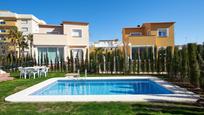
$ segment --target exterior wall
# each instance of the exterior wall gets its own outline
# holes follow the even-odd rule
[[[131,54],[131,49],[132,47],[147,46],[151,46],[155,47],[155,46],[159,48],[160,47],[165,47],[170,46],[174,47],[174,22],[166,22],[162,23],[144,23],[141,27],[131,28],[124,28],[122,32],[123,42],[124,43],[127,50],[128,50],[128,54]],[[168,36],[164,37],[159,37],[158,34],[158,29],[161,28],[168,28]],[[131,31],[132,32],[140,32],[143,34],[140,36],[130,36]]]
[[[0,17],[0,20],[6,23],[4,24],[0,24],[0,30],[5,30],[5,32],[0,32],[0,55],[5,55],[7,54],[9,49],[11,49],[11,46],[10,48],[8,47],[9,43],[9,42],[6,38],[6,37],[9,33],[9,29],[13,26],[16,26],[16,18],[8,17]]]
[[[66,35],[51,34],[42,34],[38,33],[40,34],[32,34],[34,35],[33,37],[34,41],[33,42],[34,46],[37,45],[67,45],[68,43],[68,39]]]
[[[67,35],[68,39],[68,45],[71,46],[84,46],[88,47],[89,41],[89,26],[87,25],[75,25],[69,24],[71,25],[65,24],[63,24],[63,33]],[[82,37],[72,37],[72,30],[74,29],[81,29],[82,31]]]
[[[12,20],[2,19],[0,17],[0,21],[1,20],[5,21],[5,24],[0,24],[0,27],[9,26],[16,26],[16,20]]]
[[[169,28],[169,36],[167,37],[157,37],[157,39],[156,43],[158,47],[165,47],[170,46],[174,47],[174,25],[172,24],[173,25],[167,24],[169,25],[159,26],[154,27],[157,28],[155,27],[162,28]]]
[[[156,45],[156,37],[154,36],[132,36],[130,37],[129,38],[129,43],[132,45]]]
[[[3,29],[7,31],[4,33],[0,33],[0,35],[3,34],[8,34],[9,32],[10,27],[15,26],[17,25],[16,20],[15,18],[10,18],[0,17],[0,21],[1,20],[5,22],[5,24],[0,24],[0,29]]]

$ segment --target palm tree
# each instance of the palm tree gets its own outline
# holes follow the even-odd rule
[[[33,35],[32,34],[28,34],[27,36],[27,40],[29,40],[30,50],[30,54],[32,58],[32,54],[33,42]]]
[[[28,48],[28,45],[25,37],[26,37],[22,32],[18,31],[18,28],[14,26],[12,27],[11,27],[8,35],[8,39],[9,39],[11,44],[14,48],[13,49],[15,56],[17,56],[16,51],[17,46],[18,46],[19,52],[19,57],[20,57],[22,53],[23,53],[25,48]]]
[[[27,36],[23,35],[23,33],[19,31],[18,30],[16,34],[18,49],[19,47],[19,57],[20,57],[22,53],[22,56],[24,56],[23,53],[26,47],[27,49],[28,47],[28,45],[25,37]]]
[[[16,52],[17,42],[17,36],[16,35],[18,31],[17,27],[13,26],[14,27],[11,27],[9,31],[8,38],[10,42],[10,43],[14,48],[13,49],[15,56],[17,56]]]
[[[26,36],[22,35],[20,38],[20,42],[19,46],[21,49],[21,56],[25,57],[24,56],[24,53],[25,49],[28,49],[28,41],[26,40]]]

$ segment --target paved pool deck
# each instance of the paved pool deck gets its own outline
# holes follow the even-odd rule
[[[185,89],[160,79],[156,77],[149,76],[143,77],[145,76],[130,76],[126,77],[90,77],[82,78],[64,77],[52,78],[35,85],[16,93],[9,96],[5,98],[5,101],[14,102],[151,102],[159,101],[178,102],[182,102],[191,103],[195,102],[199,99],[199,95],[196,94]],[[95,79],[99,80],[104,79],[148,79],[153,81],[165,88],[173,92],[173,94],[152,94],[122,95],[30,95],[33,93],[50,84],[57,81],[58,80],[95,80]]]

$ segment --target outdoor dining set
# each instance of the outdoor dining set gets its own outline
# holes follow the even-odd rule
[[[23,76],[25,80],[26,79],[28,75],[29,79],[32,75],[35,80],[36,76],[40,77],[44,75],[46,78],[47,76],[48,70],[49,68],[45,66],[34,66],[32,67],[18,67],[18,69],[20,72],[20,78],[23,78]]]

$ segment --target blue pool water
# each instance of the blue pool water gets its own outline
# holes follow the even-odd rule
[[[32,95],[128,95],[147,94],[172,94],[172,92],[154,82],[150,80],[146,79],[119,79],[115,80],[111,79],[112,80],[59,80],[51,84],[50,84],[43,88],[31,94]]]

